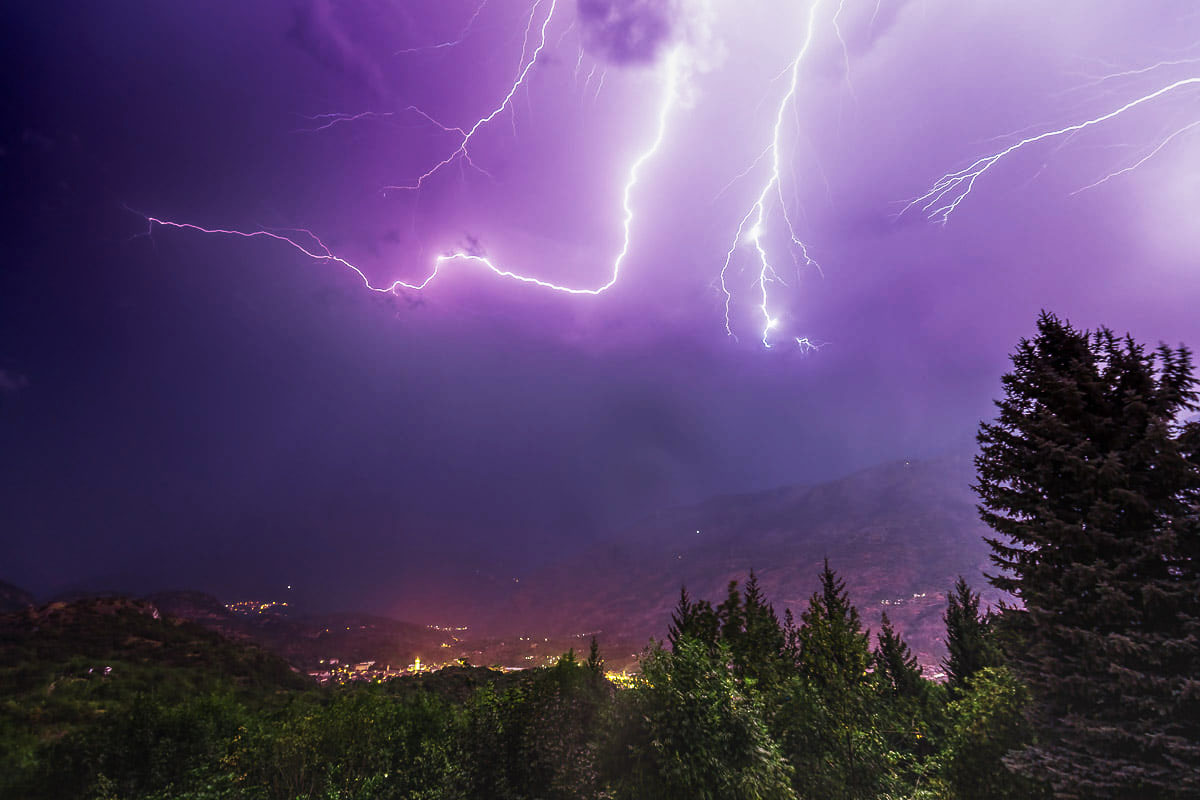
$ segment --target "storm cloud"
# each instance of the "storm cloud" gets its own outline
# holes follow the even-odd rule
[[[676,21],[681,9],[681,3],[669,0],[577,0],[578,19],[583,31],[584,46],[593,56],[615,64],[647,64],[656,60],[665,46],[675,38]]]
[[[321,604],[360,608],[375,581],[396,601],[435,602],[413,587],[441,563],[513,574],[666,506],[781,485],[816,483],[886,459],[922,457],[970,440],[980,419],[990,418],[1010,350],[1046,307],[1087,328],[1105,324],[1145,341],[1200,343],[1197,201],[1200,148],[1182,133],[1141,166],[1083,192],[1197,118],[1191,94],[1173,93],[1106,124],[1026,147],[991,167],[944,227],[903,206],[942,176],[1014,141],[1005,131],[1039,131],[1090,118],[1197,71],[1195,0],[968,3],[957,0],[740,3],[705,0],[557,0],[490,0],[461,46],[434,47],[462,33],[481,0],[268,0],[240,5],[181,0],[173,3],[85,4],[66,16],[49,3],[0,3],[0,63],[11,76],[1,133],[10,268],[0,276],[0,451],[22,467],[0,485],[0,530],[12,531],[6,573],[40,592],[135,568],[168,583],[240,594],[300,576]],[[224,229],[306,228],[378,285],[425,279],[442,252],[486,253],[498,267],[564,286],[597,287],[620,266],[620,280],[601,296],[566,294],[491,274],[477,263],[449,263],[428,291],[395,298],[364,290],[362,276],[271,241],[156,228],[123,207]],[[759,254],[737,231],[766,186],[769,209],[761,242],[775,258],[767,309],[780,323],[764,348]],[[308,115],[397,111],[302,134]],[[669,57],[688,100],[663,109]],[[822,271],[808,266],[788,236],[781,204]],[[417,192],[380,191],[409,183],[450,155],[452,160]],[[455,129],[487,117],[463,159]],[[507,95],[543,37],[546,43],[518,90]],[[806,356],[788,335],[830,344]],[[788,76],[802,47],[794,95]]]

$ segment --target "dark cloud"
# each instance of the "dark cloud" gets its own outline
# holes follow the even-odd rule
[[[678,12],[677,3],[666,0],[577,0],[578,17],[582,28],[585,47],[595,57],[617,64],[640,64],[653,62],[659,55],[664,45],[672,39],[674,32],[674,20]]]
[[[486,256],[486,251],[481,242],[478,236],[470,234],[465,234],[462,246],[460,250],[470,256],[482,257]]]

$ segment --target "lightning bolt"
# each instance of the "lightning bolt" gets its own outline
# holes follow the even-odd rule
[[[300,240],[272,230],[247,231],[204,227],[194,224],[145,216],[151,230],[156,226],[250,239],[263,238],[282,243],[313,260],[333,263],[353,272],[366,289],[374,292],[395,294],[401,290],[422,291],[441,274],[443,266],[457,262],[478,266],[499,277],[571,295],[598,295],[604,293],[618,282],[623,264],[632,247],[632,230],[636,215],[633,203],[633,194],[640,180],[642,168],[657,153],[665,139],[670,115],[677,102],[682,69],[680,51],[676,50],[666,58],[666,77],[662,96],[659,105],[654,137],[649,145],[630,166],[622,194],[623,219],[622,223],[623,239],[621,247],[611,262],[609,278],[602,284],[592,287],[576,287],[556,283],[501,267],[485,256],[460,251],[439,256],[435,260],[432,271],[421,281],[412,283],[397,279],[391,283],[378,285],[373,283],[363,268],[336,254],[312,230],[294,229],[311,241]]]
[[[603,71],[600,75],[595,92],[593,96],[593,101],[597,100],[603,88],[605,80],[607,76],[607,71]]]
[[[351,123],[366,119],[380,119],[393,117],[395,112],[382,112],[366,111],[357,113],[333,112],[304,117],[307,121],[315,123],[318,127],[300,129],[296,132],[313,133],[324,131],[343,123]]]
[[[578,55],[574,69],[573,76],[576,86],[577,86],[584,55],[584,51],[581,46],[578,50]]]
[[[558,0],[550,0],[549,9],[540,26],[538,43],[528,60],[525,59],[530,34],[538,8],[542,5],[543,0],[536,0],[531,10],[522,47],[522,55],[517,74],[513,83],[499,104],[488,114],[480,118],[468,129],[444,127],[448,132],[457,132],[461,134],[457,147],[447,156],[435,164],[409,184],[384,186],[384,190],[417,190],[423,187],[424,183],[445,167],[453,163],[460,158],[465,160],[473,167],[477,168],[469,153],[470,143],[479,131],[485,127],[506,110],[511,111],[513,98],[524,85],[527,78],[546,46],[548,29],[555,12]]]
[[[794,340],[801,353],[806,355],[810,353],[819,351],[829,343],[825,342],[815,342],[807,337],[794,337]]]
[[[1168,95],[1192,87],[1200,86],[1200,77],[1187,77],[1173,82],[1131,100],[1105,113],[1073,124],[1027,136],[998,151],[982,157],[963,169],[943,175],[923,194],[911,200],[903,207],[898,217],[915,207],[919,207],[931,221],[946,224],[951,216],[971,193],[977,181],[998,163],[1019,150],[1044,141],[1072,135],[1103,124]],[[1153,151],[1133,165],[1109,174],[1072,194],[1098,186],[1145,163],[1174,139],[1198,125],[1199,120],[1169,134]],[[1172,62],[1161,62],[1153,66],[1106,76],[1100,80],[1143,74]]]
[[[782,143],[785,115],[789,106],[794,104],[798,89],[801,64],[814,39],[816,18],[821,0],[814,0],[809,9],[805,37],[799,50],[785,73],[790,73],[789,85],[778,106],[772,139],[768,149],[772,156],[770,173],[753,204],[741,219],[719,275],[720,288],[724,296],[724,317],[726,334],[735,338],[731,322],[731,309],[733,298],[727,279],[734,257],[740,247],[749,246],[753,248],[758,264],[757,288],[760,297],[759,308],[763,321],[760,339],[765,348],[771,348],[770,334],[779,324],[779,318],[771,311],[768,284],[780,279],[762,239],[767,230],[768,208],[777,204],[792,246],[798,249],[807,265],[817,264],[809,255],[807,247],[797,234],[782,191]]]
[[[312,133],[324,131],[342,123],[351,123],[368,119],[384,119],[393,117],[401,112],[389,111],[382,112],[370,111],[353,113],[331,112],[305,117],[308,121],[316,123],[317,127],[301,129],[297,132]],[[466,132],[460,127],[446,125],[416,106],[411,105],[403,108],[401,113],[412,113],[444,132],[465,136]]]
[[[379,293],[426,290],[450,265],[468,266],[517,283],[532,285],[568,295],[601,295],[618,283],[631,250],[636,219],[634,196],[646,164],[659,152],[666,138],[670,116],[680,99],[680,84],[686,71],[683,44],[664,58],[665,76],[652,139],[628,167],[621,194],[621,245],[609,263],[606,278],[594,284],[572,285],[555,282],[502,265],[489,255],[462,250],[445,252],[434,259],[431,269],[422,279],[375,284],[365,269],[330,249],[315,232],[305,229],[249,229],[212,228],[145,215],[151,233],[157,227],[249,239],[260,238],[283,244],[308,258],[350,270],[367,290]],[[761,343],[771,349],[780,320],[772,306],[771,285],[785,285],[763,236],[781,218],[794,264],[819,267],[799,234],[784,194],[783,179],[785,125],[790,107],[799,126],[797,96],[802,64],[814,41],[817,18],[823,0],[811,0],[803,41],[796,55],[775,80],[789,78],[786,91],[778,102],[770,142],[758,157],[731,185],[769,161],[770,172],[741,221],[720,272],[720,285],[725,297],[725,330],[734,337],[731,320],[732,292],[728,282],[729,271],[740,248],[751,249],[757,268],[757,309],[762,318]],[[397,111],[320,114],[309,118],[314,133],[352,122],[412,114],[455,140],[446,155],[408,183],[388,186],[384,190],[419,191],[443,169],[459,161],[487,174],[472,158],[472,143],[483,130],[506,111],[514,114],[514,97],[529,84],[530,75],[547,48],[549,30],[561,0],[534,0],[525,20],[524,35],[514,78],[501,98],[470,125],[449,125],[414,105]],[[482,0],[456,40],[417,49],[435,49],[460,43],[469,33],[488,1]],[[592,97],[600,95],[606,74],[594,62],[584,82],[584,92],[591,90],[593,79],[599,74]],[[839,0],[833,22],[850,79],[847,48],[837,21],[846,1]],[[825,346],[806,337],[789,337],[804,354]],[[574,65],[576,82],[583,67],[582,49]]]
[[[621,248],[612,261],[609,280],[594,288],[577,288],[560,285],[501,269],[485,257],[461,252],[438,257],[434,272],[420,288],[429,282],[444,262],[459,261],[480,264],[496,274],[522,282],[532,283],[543,287],[570,294],[598,295],[608,290],[618,282],[622,265],[631,249],[633,224],[635,219],[635,212],[632,202],[633,191],[639,183],[642,167],[657,153],[665,139],[668,126],[669,116],[677,101],[681,67],[681,54],[678,49],[667,56],[666,65],[667,78],[664,83],[664,91],[660,102],[655,135],[651,143],[633,163],[629,169],[622,195],[623,223],[623,240]]]
[[[854,92],[853,83],[851,76],[851,69],[849,51],[847,43],[838,21],[844,10],[845,0],[839,0],[839,4],[832,20],[832,24],[837,39],[841,48],[843,59],[844,78],[853,97]]]
[[[1125,70],[1106,74],[1095,77],[1090,81],[1074,88],[1075,90],[1097,86],[1110,81],[1143,75],[1165,67],[1185,65],[1194,65],[1200,62],[1200,57],[1189,57],[1176,59],[1164,60],[1143,67]]]
[[[411,54],[455,47],[461,44],[469,35],[479,17],[490,0],[482,0],[477,6],[455,39],[434,44],[416,47],[405,48],[397,51],[395,55]]]
[[[873,30],[882,7],[883,0],[876,0],[874,8],[868,24],[868,36]]]
[[[1070,197],[1080,193],[1097,187],[1112,179],[1135,170],[1156,156],[1175,139],[1200,125],[1200,119],[1188,124],[1166,136],[1160,143],[1144,156],[1128,166],[1110,173],[1104,176],[1096,181],[1070,193]]]

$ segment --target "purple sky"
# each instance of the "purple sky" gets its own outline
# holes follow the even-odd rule
[[[489,0],[459,46],[419,49],[459,37],[479,0],[266,0],[249,4],[97,2],[9,4],[0,11],[0,177],[5,205],[0,287],[0,577],[44,593],[74,586],[199,586],[230,594],[295,584],[315,603],[393,608],[444,571],[506,575],[582,546],[650,510],[728,492],[827,479],[879,461],[965,446],[996,393],[1009,351],[1045,307],[1083,326],[1107,325],[1146,340],[1200,345],[1199,132],[1183,131],[1138,169],[1084,192],[1073,192],[1140,159],[1200,115],[1200,88],[1189,85],[1076,135],[1029,144],[989,168],[944,227],[899,210],[943,175],[1025,138],[1102,115],[1200,69],[1200,16],[1191,2],[1010,2],[864,0],[821,3],[780,135],[781,192],[798,234],[822,268],[794,266],[778,206],[771,204],[762,238],[784,283],[769,284],[773,348],[763,348],[754,246],[744,239],[728,271],[734,338],[726,335],[719,274],[740,222],[770,177],[771,155],[730,185],[767,147],[811,7],[793,2],[558,0],[545,47],[509,106],[471,140],[471,157],[487,176],[457,161],[426,180],[420,192],[396,191],[454,152],[458,142],[407,108],[466,129],[497,106],[518,74],[530,0]],[[450,261],[424,292],[370,293],[347,267],[309,259],[282,243],[147,226],[138,213],[215,229],[309,229],[378,285],[422,281],[440,253],[481,252],[503,269],[574,287],[602,286],[622,245],[622,193],[632,164],[654,139],[669,64],[687,64],[658,149],[640,168],[621,280],[600,296],[569,296]],[[389,114],[311,131],[328,112]],[[1163,61],[1182,62],[1099,82],[1099,77]],[[800,335],[826,346],[809,354],[790,343]]]

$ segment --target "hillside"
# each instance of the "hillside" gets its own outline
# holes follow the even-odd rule
[[[222,682],[241,687],[304,687],[308,682],[281,659],[256,646],[233,642],[194,623],[163,616],[156,607],[146,602],[117,597],[103,597],[69,603],[57,602],[0,617],[0,681],[13,696],[25,691],[42,691],[56,685],[60,694],[66,686],[89,683],[105,677],[109,683],[140,683],[150,674],[166,670],[182,689]]]
[[[312,683],[282,660],[256,646],[233,642],[192,623],[164,616],[150,603],[106,596],[73,602],[57,602],[0,616],[0,685],[4,690],[0,708],[0,797],[84,796],[76,785],[70,792],[42,792],[47,783],[96,769],[89,752],[114,737],[153,738],[147,720],[162,709],[216,697],[269,699],[281,693],[303,691]]]
[[[934,666],[943,654],[941,617],[946,591],[960,573],[993,603],[999,597],[983,580],[988,550],[969,485],[974,471],[966,456],[927,461],[903,461],[872,468],[823,485],[790,487],[714,499],[698,505],[664,511],[578,558],[528,577],[495,619],[495,625],[516,624],[558,632],[602,629],[607,632],[663,637],[682,584],[694,596],[720,601],[730,580],[743,580],[752,568],[780,616],[787,607],[799,615],[814,587],[824,557],[843,577],[868,626],[878,630],[879,614],[885,610],[925,665]]]

